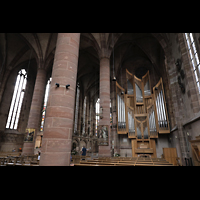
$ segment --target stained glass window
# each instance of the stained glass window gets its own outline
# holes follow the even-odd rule
[[[78,132],[77,131],[78,116],[79,102],[79,98],[80,90],[79,86],[80,87],[78,82],[77,86],[76,97],[76,102],[75,113],[74,128],[74,133]]]
[[[97,137],[97,130],[99,123],[100,115],[99,117],[100,111],[100,100],[98,97],[98,100],[97,100],[95,108],[96,110],[95,109],[96,117],[95,130],[95,134]]]
[[[40,131],[43,131],[44,129],[44,124],[46,112],[48,98],[50,87],[51,82],[52,78],[50,78],[47,83],[45,93],[44,101],[42,113],[42,118],[41,122]]]

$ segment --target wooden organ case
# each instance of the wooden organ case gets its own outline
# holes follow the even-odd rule
[[[140,79],[133,75],[126,68],[126,82],[125,87],[127,88],[122,88],[116,80],[116,86],[117,124],[117,130],[118,134],[128,134],[128,138],[131,138],[132,150],[132,156],[136,158],[138,154],[144,154],[151,155],[151,157],[156,157],[156,149],[155,138],[158,138],[158,134],[165,134],[170,133],[170,130],[168,117],[162,80],[162,77],[153,89],[151,87],[149,71]],[[150,92],[153,91],[153,93]]]

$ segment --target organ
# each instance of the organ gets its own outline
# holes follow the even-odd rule
[[[116,100],[117,110],[116,108],[117,116],[117,130],[118,134],[128,134],[128,138],[132,140],[131,142],[132,146],[132,156],[134,157],[140,154],[151,154],[152,157],[156,157],[156,148],[155,139],[159,137],[159,134],[165,134],[170,133],[170,130],[168,117],[165,98],[162,80],[161,77],[159,81],[153,88],[151,86],[149,70],[141,79],[130,73],[126,68],[126,83],[124,89],[116,80]]]

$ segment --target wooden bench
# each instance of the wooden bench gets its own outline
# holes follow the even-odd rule
[[[124,163],[118,162],[120,163],[106,162],[88,162],[90,163],[86,162],[80,162],[79,164],[77,163],[73,165],[76,166],[173,166],[172,164],[164,165],[166,164],[162,164],[146,163],[147,164],[141,163]]]
[[[117,164],[121,164],[119,165],[125,164],[123,165],[131,164],[146,165],[173,165],[168,162],[160,162],[144,161],[138,161],[134,160],[136,161],[126,160],[103,160],[105,161],[99,160],[89,160],[91,161],[81,162],[79,163],[94,163],[98,164],[96,163],[100,164],[104,163]]]
[[[0,152],[0,157],[14,156],[20,156],[21,154],[21,152]]]
[[[172,166],[174,165],[170,163],[164,159],[151,159],[150,157],[144,158],[146,157],[138,157],[132,158],[122,157],[118,158],[108,157],[99,157],[101,158],[96,158],[89,160],[80,161],[79,163],[74,163],[74,166]]]
[[[27,155],[23,156],[11,156],[5,157],[2,159],[1,160],[1,166],[39,166],[39,160],[37,160],[38,155]]]
[[[71,163],[78,163],[81,161],[79,160],[86,159],[84,160],[88,159],[92,159],[90,158],[92,157],[88,156],[76,155],[72,155],[72,158]]]
[[[92,162],[86,161],[82,161],[78,164],[86,164],[90,166],[92,165],[95,166],[133,166],[136,164],[134,163],[127,163],[113,162]],[[76,164],[73,165],[78,166]]]

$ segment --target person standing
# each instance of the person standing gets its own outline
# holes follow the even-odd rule
[[[38,160],[40,160],[40,151],[38,151]]]
[[[80,155],[85,156],[86,156],[86,152],[87,150],[84,145],[82,149],[82,154]]]

